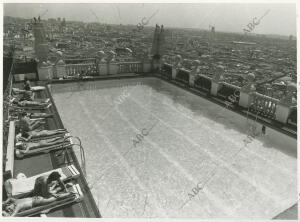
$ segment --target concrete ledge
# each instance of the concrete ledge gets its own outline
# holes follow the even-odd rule
[[[14,167],[14,150],[15,132],[15,123],[14,121],[10,121],[9,130],[8,140],[7,151],[6,159],[5,170],[6,171],[10,172],[12,177],[13,177]]]

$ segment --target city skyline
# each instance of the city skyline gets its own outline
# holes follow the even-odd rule
[[[296,9],[295,4],[254,4],[224,3],[220,4],[208,3],[188,3],[184,4],[178,3],[129,3],[124,3],[120,4],[116,3],[99,3],[95,4],[89,3],[47,3],[39,4],[35,3],[31,4],[10,3],[4,5],[4,16],[9,16],[27,18],[32,18],[42,14],[42,19],[64,17],[68,21],[98,22],[109,24],[137,25],[142,19],[152,17],[146,25],[154,27],[157,24],[162,24],[166,27],[175,28],[180,28],[207,29],[211,26],[215,26],[217,32],[219,31],[224,32],[243,33],[243,29],[256,18],[262,18],[259,23],[252,32],[258,34],[271,34],[288,36],[291,35],[296,36]],[[278,26],[279,23],[283,25]]]

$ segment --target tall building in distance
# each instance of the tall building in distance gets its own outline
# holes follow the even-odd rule
[[[215,26],[212,26],[211,29],[210,38],[213,40],[215,40]]]
[[[36,57],[40,62],[47,61],[48,53],[49,52],[48,45],[45,34],[44,26],[40,19],[38,19],[34,18],[33,28],[33,32],[35,40],[34,46],[35,52]]]

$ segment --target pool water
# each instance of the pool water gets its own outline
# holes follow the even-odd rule
[[[267,127],[265,136],[258,133],[262,130],[260,125],[209,101],[156,78],[138,78],[125,80],[107,80],[94,82],[59,84],[51,85],[51,91],[60,115],[65,126],[73,135],[81,138],[85,150],[86,162],[87,180],[103,217],[142,218],[250,218],[270,219],[294,204],[297,200],[297,160],[295,155],[296,141]],[[250,124],[257,126],[258,135],[245,142]]]

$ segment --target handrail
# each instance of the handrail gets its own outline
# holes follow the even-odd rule
[[[80,147],[80,153],[81,161],[81,165],[83,168],[83,170],[86,177],[86,167],[85,154],[84,149],[82,145],[81,139],[80,138],[76,136],[72,136],[72,138],[74,138],[78,140],[79,142],[79,144],[72,144],[76,146],[76,145]]]
[[[80,138],[76,136],[69,136],[65,137],[62,143],[63,144],[62,151],[59,153],[55,155],[57,156],[64,155],[64,162],[66,162],[66,155],[68,154],[67,149],[68,151],[68,146],[66,146],[64,147],[66,141],[69,139],[71,143],[72,147],[77,146],[79,146],[80,150],[81,164],[81,166],[83,169],[84,176],[86,177],[86,169],[85,154]],[[71,141],[71,138],[74,138],[78,140],[79,142],[79,144],[76,144]]]

